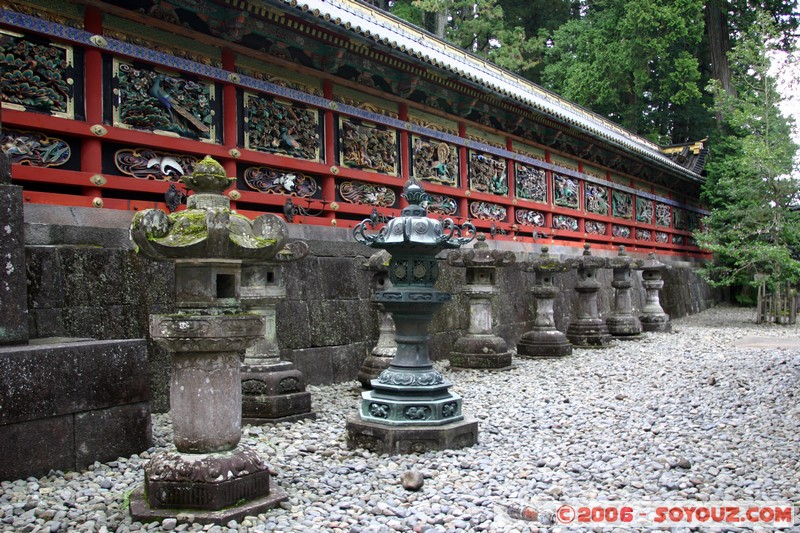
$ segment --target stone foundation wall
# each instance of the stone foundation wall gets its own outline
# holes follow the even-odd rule
[[[147,314],[154,312],[169,312],[174,303],[172,265],[151,262],[137,255],[127,237],[132,213],[117,211],[30,205],[25,206],[27,269],[29,289],[29,325],[31,337],[67,336],[100,338],[147,338]],[[359,257],[368,257],[374,250],[355,242],[349,229],[295,225],[290,225],[290,237],[306,240],[311,250],[307,259],[285,265],[287,297],[278,307],[277,334],[283,357],[294,362],[311,385],[354,380],[361,363],[378,338],[378,317],[369,299],[373,272],[361,269]],[[531,327],[534,302],[528,288],[534,277],[515,266],[498,269],[498,293],[494,301],[495,331],[512,345]],[[451,267],[442,259],[438,289],[453,293],[452,301],[444,306],[431,325],[430,353],[434,360],[446,359],[454,341],[468,330],[467,300],[459,292],[465,281],[465,270]],[[722,293],[712,290],[697,276],[694,264],[676,263],[665,274],[666,283],[660,299],[666,312],[675,318],[707,309],[722,299]],[[152,409],[157,412],[168,410],[169,356],[160,348],[148,342]],[[557,278],[562,291],[555,302],[557,328],[565,330],[575,311],[575,271]],[[607,314],[613,301],[610,270],[601,271],[599,277],[604,287],[598,295],[600,313]],[[523,258],[527,252],[539,252],[539,245],[502,243]],[[641,309],[644,296],[639,275],[632,295],[635,310]],[[554,247],[551,252],[565,257],[581,253],[583,249]]]
[[[147,348],[144,340],[89,341],[27,346],[0,347],[0,397],[3,401],[0,414],[0,481],[45,475],[51,470],[80,470],[97,461],[104,462],[143,451],[152,446],[150,418]]]

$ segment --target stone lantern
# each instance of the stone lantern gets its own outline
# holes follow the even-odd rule
[[[258,425],[268,423],[290,422],[317,416],[312,410],[310,393],[305,390],[305,376],[292,362],[281,360],[276,331],[276,305],[286,297],[282,263],[302,259],[308,252],[308,245],[301,240],[286,244],[275,256],[274,261],[242,265],[242,304],[245,309],[264,316],[265,326],[262,337],[246,350],[241,370],[242,386],[242,415],[244,424]]]
[[[618,256],[609,259],[608,266],[613,269],[613,278],[611,284],[615,289],[614,309],[605,320],[609,330],[613,337],[632,339],[639,335],[642,330],[642,325],[637,317],[633,313],[631,294],[631,289],[633,285],[632,272],[633,267],[641,267],[643,261],[634,259],[627,255],[624,246],[620,245]]]
[[[253,221],[230,211],[228,198],[221,193],[231,182],[218,162],[206,156],[183,181],[196,193],[188,199],[188,209],[170,214],[154,209],[138,212],[131,225],[131,236],[142,254],[152,259],[174,262],[177,312],[169,315],[150,315],[150,335],[173,353],[170,402],[174,434],[174,448],[155,453],[144,469],[145,483],[131,495],[131,514],[134,519],[146,522],[171,517],[190,523],[222,523],[263,512],[286,498],[286,494],[272,482],[269,467],[254,450],[241,445],[241,395],[240,356],[246,348],[264,336],[264,315],[244,311],[241,305],[242,264],[268,262],[284,249],[287,233],[284,223],[275,215],[262,215]]]
[[[383,305],[373,300],[373,304],[379,314],[379,337],[375,346],[360,367],[357,378],[365,389],[372,389],[371,381],[379,377],[380,373],[388,368],[397,350],[397,345],[395,341],[395,328],[393,319],[390,313],[385,310]],[[391,289],[392,285],[389,280],[388,267],[391,256],[386,250],[380,250],[362,263],[362,268],[374,272],[371,287],[373,295],[378,292]]]
[[[640,318],[643,330],[650,332],[667,332],[671,331],[671,325],[669,321],[669,315],[665,313],[660,304],[659,292],[664,287],[664,282],[662,278],[663,272],[668,267],[656,259],[654,252],[650,252],[647,258],[639,269],[642,271],[642,283],[646,293],[646,300]]]
[[[554,300],[559,291],[558,287],[553,284],[554,278],[558,273],[569,271],[572,267],[569,262],[563,262],[549,254],[549,247],[542,246],[540,255],[533,259],[529,259],[519,265],[522,271],[535,273],[535,280],[531,291],[535,298],[535,313],[534,326],[532,330],[523,334],[517,345],[517,355],[524,357],[560,357],[570,355],[572,351],[572,346],[564,333],[556,329],[554,318]]]
[[[370,221],[366,219],[353,230],[357,241],[374,248],[384,249],[391,254],[388,270],[392,288],[375,293],[375,301],[381,303],[392,315],[395,323],[397,350],[390,366],[371,382],[372,390],[363,392],[358,414],[347,420],[347,440],[349,448],[362,447],[378,453],[399,454],[459,448],[477,443],[477,421],[462,414],[462,398],[449,390],[452,385],[433,367],[428,351],[428,328],[434,312],[450,299],[450,295],[433,288],[439,273],[436,255],[444,249],[459,247],[473,239],[475,231],[470,223],[462,227],[470,236],[462,238],[462,228],[457,228],[449,218],[442,223],[426,216],[426,211],[420,205],[427,196],[418,184],[412,181],[406,184],[404,195],[410,205],[403,209],[400,217],[391,220],[375,234],[367,235],[365,230]]]
[[[447,257],[450,265],[466,268],[466,284],[462,290],[469,299],[469,310],[470,322],[468,334],[456,341],[450,354],[451,367],[470,368],[488,368],[493,369],[510,368],[512,361],[512,353],[508,348],[505,340],[493,333],[492,298],[497,291],[495,285],[497,268],[514,263],[516,258],[513,252],[508,251],[490,250],[482,232],[477,235],[478,241],[472,249],[454,251]]]
[[[612,338],[605,322],[600,316],[597,303],[597,294],[601,286],[597,278],[597,270],[609,266],[605,258],[591,256],[590,245],[586,242],[582,257],[571,260],[577,270],[578,278],[575,289],[578,294],[578,310],[576,318],[572,321],[567,329],[566,336],[573,345],[583,347],[605,348],[611,344]]]

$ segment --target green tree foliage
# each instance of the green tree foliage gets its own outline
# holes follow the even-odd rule
[[[521,26],[510,24],[498,0],[400,0],[391,3],[391,11],[394,15],[419,25],[465,50],[472,52],[491,61],[499,66],[514,72],[524,72],[533,68],[537,63],[537,51],[541,49],[541,44],[527,35]]]
[[[700,63],[696,53],[704,33],[703,0],[599,0],[589,3],[583,18],[569,21],[554,33],[551,46],[547,52],[543,80],[544,84],[563,96],[614,120],[629,129],[657,141],[671,141],[674,137],[674,117],[702,100]]]
[[[703,272],[707,279],[717,285],[754,285],[754,274],[762,274],[770,286],[785,281],[800,282],[800,202],[798,170],[792,175],[794,157],[799,147],[791,140],[790,121],[780,114],[778,107],[781,97],[777,90],[770,59],[779,42],[769,16],[763,15],[750,25],[747,32],[740,35],[729,56],[733,92],[726,90],[717,79],[708,86],[715,99],[714,110],[721,119],[721,130],[712,141],[713,155],[707,166],[708,177],[704,189],[704,198],[713,211],[705,221],[705,231],[696,231],[695,236],[699,244],[715,254],[715,262],[706,266]]]

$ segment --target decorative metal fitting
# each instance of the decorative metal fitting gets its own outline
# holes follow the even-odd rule
[[[93,184],[97,186],[103,186],[107,183],[107,179],[103,176],[99,174],[96,174],[91,177],[89,181]]]
[[[90,131],[95,135],[99,137],[105,136],[108,132],[108,131],[104,126],[97,124],[90,126]]]
[[[108,42],[107,41],[103,36],[99,35],[91,35],[90,40],[95,46],[102,47],[104,48],[108,46]]]

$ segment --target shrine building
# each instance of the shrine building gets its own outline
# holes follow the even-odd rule
[[[698,202],[706,150],[702,142],[664,148],[552,93],[367,4],[351,0],[23,0],[7,2],[0,12],[0,72],[2,79],[2,147],[12,161],[13,184],[23,186],[25,203],[132,211],[148,208],[179,209],[184,193],[179,179],[207,154],[220,161],[237,183],[228,192],[232,208],[249,217],[271,211],[293,224],[350,228],[369,216],[381,221],[401,214],[403,185],[412,177],[430,194],[426,207],[432,216],[470,222],[499,242],[506,241],[611,250],[622,243],[631,250],[687,260],[707,258],[691,237],[707,213]]]

